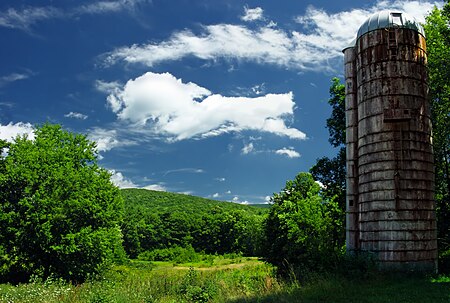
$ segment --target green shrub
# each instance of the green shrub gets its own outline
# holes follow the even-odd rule
[[[214,296],[217,292],[216,286],[215,286],[213,281],[205,279],[201,277],[199,272],[195,270],[191,267],[184,277],[179,287],[179,293],[189,302],[201,303],[205,303],[209,302]]]

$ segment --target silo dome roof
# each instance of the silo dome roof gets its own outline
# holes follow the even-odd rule
[[[358,39],[363,35],[371,31],[384,28],[390,28],[395,27],[406,28],[414,30],[425,36],[424,30],[422,26],[412,17],[406,14],[401,12],[385,11],[381,11],[370,16],[360,27],[358,31],[357,38]]]

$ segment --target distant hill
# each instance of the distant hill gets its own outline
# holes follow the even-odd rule
[[[136,258],[142,253],[162,249],[169,249],[179,247],[191,247],[196,251],[210,254],[241,253],[248,256],[254,256],[258,254],[262,235],[262,223],[268,212],[268,207],[243,205],[230,202],[224,202],[188,195],[142,189],[122,189],[121,193],[125,203],[125,216],[121,229],[124,236],[123,245],[129,257]]]
[[[251,214],[260,215],[266,213],[269,205],[265,204],[245,205],[230,202],[213,200],[195,196],[183,194],[167,192],[142,189],[122,189],[121,192],[125,202],[126,207],[132,208],[136,206],[139,206],[152,209],[153,212],[159,213],[172,212],[195,213],[221,210],[226,211],[239,210],[247,212]]]

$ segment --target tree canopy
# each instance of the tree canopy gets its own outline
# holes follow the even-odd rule
[[[334,200],[325,200],[320,194],[320,187],[309,173],[300,172],[294,180],[287,181],[283,190],[272,197],[273,204],[269,212],[268,217],[264,223],[265,243],[263,253],[267,260],[283,269],[290,266],[297,268],[314,269],[324,268],[335,260],[343,245],[336,238],[336,230],[339,234],[343,228],[342,221],[336,219],[341,212]]]
[[[267,209],[249,206],[228,202],[223,202],[186,195],[173,193],[153,191],[142,189],[125,189],[121,191],[125,204],[125,219],[122,226],[124,238],[124,246],[127,253],[131,258],[135,258],[144,253],[162,249],[169,249],[177,247],[188,248],[192,247],[196,252],[204,252],[210,254],[241,253],[248,256],[254,256],[258,253],[261,237],[261,228],[263,216],[267,213]]]
[[[326,120],[326,126],[330,134],[329,141],[333,147],[339,148],[337,155],[334,158],[324,157],[317,159],[316,164],[311,167],[310,172],[313,176],[315,180],[319,181],[324,185],[323,192],[324,196],[330,199],[336,199],[341,209],[345,211],[345,163],[346,159],[345,138],[345,87],[338,78],[332,78],[329,91],[330,95],[328,102],[332,108],[331,116]]]
[[[27,280],[32,275],[46,277],[53,275],[74,281],[83,281],[88,275],[98,273],[115,258],[123,255],[121,232],[119,228],[123,211],[123,202],[118,189],[110,182],[110,173],[96,164],[95,144],[82,135],[69,133],[57,125],[46,124],[35,129],[35,137],[32,141],[25,136],[16,138],[12,143],[1,142],[0,171],[0,280],[18,282]]]
[[[429,83],[429,94],[432,110],[433,136],[433,144],[435,164],[436,195],[438,230],[438,246],[440,253],[441,260],[440,269],[450,271],[450,1],[447,1],[442,10],[435,7],[431,13],[427,16],[424,26],[427,42],[428,69]]]

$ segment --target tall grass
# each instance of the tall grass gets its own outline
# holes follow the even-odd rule
[[[193,268],[179,269],[170,268],[156,269],[151,266],[146,267],[141,263],[137,266],[117,266],[106,274],[99,280],[93,280],[77,286],[71,285],[58,280],[35,281],[17,286],[7,285],[0,285],[0,302],[20,303],[24,302],[49,303],[60,302],[75,303],[88,302],[92,303],[109,302],[125,303],[160,302],[226,302],[230,300],[246,297],[250,298],[261,294],[267,294],[281,288],[274,275],[273,268],[261,262],[252,261],[240,268],[228,268],[209,270],[198,270]]]
[[[209,302],[230,303],[305,302],[359,302],[363,303],[386,302],[450,302],[450,277],[431,278],[402,275],[390,275],[378,273],[367,275],[318,274],[310,273],[307,279],[297,279],[287,282],[277,278],[273,267],[256,260],[242,258],[239,264],[228,264],[221,259],[222,264],[207,268],[182,267],[169,263],[134,262],[114,267],[101,278],[93,279],[80,285],[72,285],[60,280],[50,279],[43,281],[35,279],[29,283],[16,286],[4,284],[0,286],[0,302],[15,303],[29,302],[44,303],[60,302],[65,303],[148,303],[152,302],[172,303],[195,302],[204,303]]]

